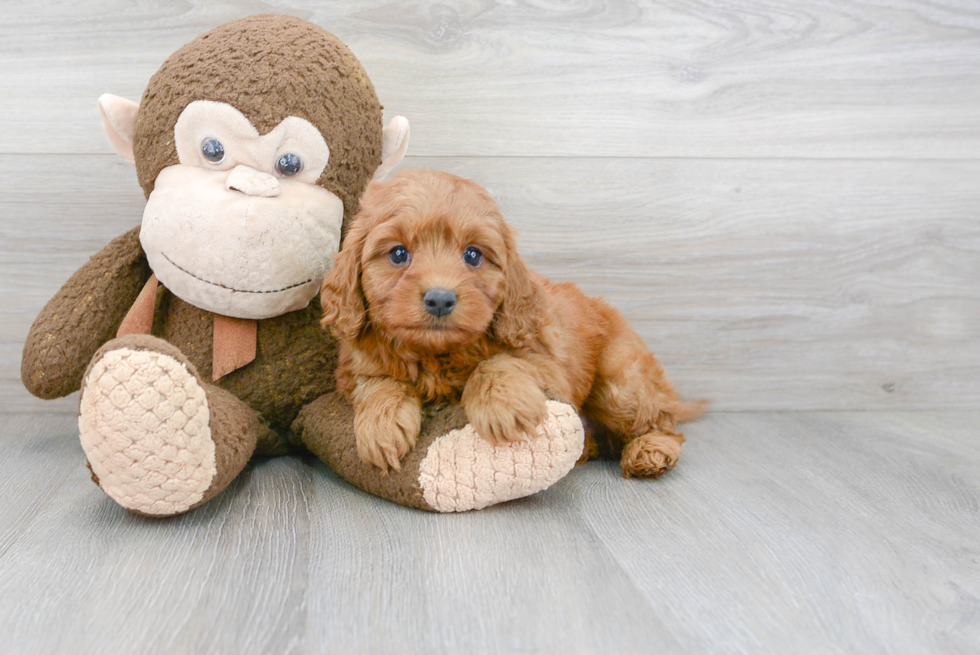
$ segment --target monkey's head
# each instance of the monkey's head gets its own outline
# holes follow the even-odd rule
[[[118,155],[135,164],[147,201],[139,237],[153,272],[170,291],[191,304],[226,316],[261,319],[304,308],[316,294],[338,250],[345,219],[356,212],[359,199],[371,177],[381,179],[401,161],[408,144],[408,121],[397,116],[383,130],[382,109],[367,74],[349,49],[333,35],[306,21],[287,16],[258,15],[222,25],[192,41],[172,55],[150,81],[140,104],[107,94],[98,99],[105,132]]]

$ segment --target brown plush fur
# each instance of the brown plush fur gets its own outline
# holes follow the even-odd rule
[[[137,228],[117,238],[76,272],[41,312],[28,335],[22,360],[22,380],[29,391],[43,398],[56,398],[77,391],[93,355],[103,344],[113,338],[123,318],[151,273],[139,243]],[[337,341],[325,338],[317,323],[322,312],[316,299],[306,308],[257,322],[257,358],[250,364],[223,377],[215,384],[233,393],[277,429],[287,429],[303,405],[336,388],[332,370],[337,357]],[[213,314],[184,302],[165,289],[159,292],[152,333],[177,347],[207,381],[211,379],[213,340]],[[269,454],[260,439],[260,454]]]
[[[308,120],[320,130],[330,148],[330,160],[317,183],[342,199],[347,217],[357,210],[357,200],[381,161],[382,133],[382,109],[370,80],[356,57],[338,38],[315,25],[291,16],[261,14],[226,23],[198,37],[175,52],[150,79],[141,102],[134,143],[139,180],[147,198],[161,169],[179,163],[172,131],[180,112],[194,100],[224,101],[242,112],[262,134],[266,134],[290,114]]]
[[[44,399],[63,397],[79,389],[83,375],[93,355],[100,346],[116,335],[117,329],[152,273],[138,240],[139,228],[135,228],[113,240],[97,253],[69,279],[43,309],[32,325],[25,343],[21,365],[21,374],[24,385],[34,395]]]
[[[226,23],[188,43],[171,56],[149,82],[139,109],[134,149],[140,182],[148,196],[159,171],[178,162],[173,138],[175,121],[188,103],[201,99],[228,102],[245,114],[262,134],[290,115],[306,118],[321,130],[331,150],[329,163],[318,183],[342,198],[347,213],[355,211],[358,199],[381,160],[382,125],[380,104],[361,64],[344,44],[320,27],[294,17],[264,14]],[[28,336],[22,361],[22,378],[29,391],[44,398],[61,397],[79,389],[83,373],[97,349],[111,339],[151,273],[136,228],[114,240],[74,274],[38,316]],[[336,388],[332,369],[336,360],[336,343],[324,339],[317,325],[321,312],[315,300],[307,308],[258,322],[257,356],[252,363],[221,378],[217,384],[241,399],[277,428],[287,429],[303,405]],[[163,289],[159,296],[152,333],[177,347],[207,379],[211,378],[214,314],[190,305]]]
[[[434,509],[425,501],[423,491],[419,485],[420,466],[433,442],[454,430],[462,428],[468,423],[459,404],[424,408],[416,448],[400,461],[401,470],[384,476],[378,475],[377,468],[365,462],[359,457],[353,430],[354,411],[347,399],[341,394],[335,392],[326,394],[303,408],[292,427],[293,438],[319,458],[344,479],[367,492],[403,505],[430,511]]]
[[[331,325],[341,344],[337,387],[349,396],[355,408],[355,431],[360,457],[383,470],[400,468],[399,460],[414,447],[419,430],[420,402],[460,399],[470,422],[481,436],[496,444],[523,440],[545,417],[548,396],[578,407],[613,437],[625,476],[658,476],[676,465],[684,439],[676,424],[697,415],[698,406],[680,402],[658,361],[619,312],[600,299],[586,297],[573,283],[555,284],[529,270],[517,252],[514,235],[487,192],[471,181],[436,171],[406,171],[389,181],[370,186],[321,295],[325,325]],[[458,302],[450,314],[437,318],[427,313],[421,299],[427,290],[438,287],[454,290]],[[412,253],[409,263],[393,265],[388,254],[398,245]],[[485,256],[477,267],[465,263],[462,253],[473,245]]]
[[[381,108],[367,74],[347,47],[320,27],[290,16],[256,15],[218,27],[182,47],[167,60],[149,83],[138,112],[134,149],[139,180],[148,196],[159,171],[178,162],[173,135],[175,121],[188,102],[203,99],[227,102],[243,112],[263,134],[289,115],[304,117],[320,129],[331,148],[330,161],[318,183],[343,199],[346,213],[352,213],[365,186],[380,162],[382,135]],[[139,240],[139,227],[117,238],[79,269],[46,305],[30,329],[22,360],[22,378],[28,390],[43,398],[61,397],[79,389],[85,369],[98,349],[116,335],[116,330],[151,273]],[[252,363],[221,378],[216,384],[243,401],[271,425],[285,432],[303,405],[335,389],[336,342],[324,339],[318,323],[321,312],[315,300],[307,308],[257,322],[257,356]],[[152,333],[173,345],[209,380],[211,376],[214,316],[160,289]],[[283,443],[260,438],[257,447],[262,454],[282,453]]]

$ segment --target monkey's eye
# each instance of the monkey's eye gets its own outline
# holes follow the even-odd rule
[[[474,246],[470,246],[464,251],[463,256],[464,262],[471,267],[478,267],[483,262],[484,256],[480,249]]]
[[[397,266],[407,263],[410,259],[410,254],[406,247],[399,245],[391,249],[388,256],[391,263]]]
[[[282,176],[293,176],[299,173],[302,169],[302,161],[299,156],[288,152],[280,157],[276,164],[276,169]]]
[[[225,158],[225,151],[223,145],[216,139],[211,138],[205,140],[202,144],[202,153],[208,161],[215,164],[219,164],[223,162]]]

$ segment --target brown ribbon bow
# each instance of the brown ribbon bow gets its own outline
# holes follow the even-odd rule
[[[255,359],[257,350],[257,321],[250,319],[243,319],[213,314],[213,334],[212,381],[216,381],[225,375],[246,365]],[[117,338],[129,334],[151,334],[158,292],[160,285],[155,275],[151,275],[138,297],[120,325],[117,334]]]

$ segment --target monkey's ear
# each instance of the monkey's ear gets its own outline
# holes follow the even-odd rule
[[[110,94],[103,94],[97,99],[104,130],[110,144],[118,155],[125,161],[131,164],[135,163],[133,148],[133,142],[139,104],[124,98]]]
[[[382,163],[374,173],[373,181],[383,181],[390,173],[404,158],[409,143],[410,129],[408,120],[402,116],[394,116],[383,130]]]

